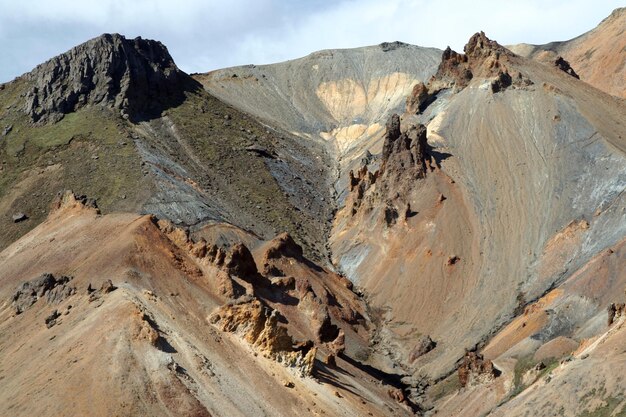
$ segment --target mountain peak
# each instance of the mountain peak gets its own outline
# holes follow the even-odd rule
[[[486,36],[484,32],[478,32],[472,36],[464,47],[464,54],[460,54],[448,48],[443,52],[441,62],[435,75],[429,83],[429,91],[431,92],[454,86],[457,90],[463,89],[475,78],[492,80],[491,88],[494,93],[498,92],[512,85],[522,87],[532,84],[531,80],[527,79],[510,65],[514,56],[512,52]]]
[[[496,41],[489,39],[482,31],[476,33],[472,36],[464,47],[464,53],[470,57],[475,57],[489,55],[495,53],[509,55],[512,53],[502,46]]]
[[[178,69],[165,46],[160,42],[140,38],[128,39],[118,34],[103,34],[45,62],[25,76],[33,84],[27,95],[25,110],[34,123],[56,122],[65,115],[87,105],[101,105],[120,110],[123,115],[135,119],[146,117],[158,113],[169,104],[182,100],[184,88],[191,80],[187,75]]]

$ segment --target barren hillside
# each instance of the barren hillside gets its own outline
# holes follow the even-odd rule
[[[581,79],[601,90],[621,98],[626,98],[626,8],[619,8],[592,30],[571,40],[540,45],[521,44],[508,47],[517,54],[551,64],[560,56],[564,57],[574,69]]]
[[[626,291],[626,103],[623,99],[623,9],[618,9],[596,29],[566,43],[505,48],[480,31],[470,38],[462,53],[411,46],[397,42],[350,50],[328,50],[279,64],[231,68],[190,76],[179,70],[162,43],[105,34],[54,58],[0,89],[0,415],[360,416],[620,416],[626,411],[624,332]]]

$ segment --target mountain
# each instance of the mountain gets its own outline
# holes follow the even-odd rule
[[[426,81],[435,73],[441,57],[441,51],[434,48],[424,48],[397,42],[388,42],[378,45],[354,49],[320,51],[303,58],[272,65],[246,66],[220,70],[194,76],[211,94],[232,105],[269,123],[280,127],[306,140],[323,140],[333,155],[334,167],[338,173],[333,191],[340,194],[345,191],[348,173],[367,151],[378,152],[386,121],[390,114],[403,111],[406,97],[417,82]]]
[[[180,71],[160,42],[106,34],[79,46],[0,87],[0,207],[2,211],[0,234],[0,414],[247,416],[257,415],[426,416],[619,415],[623,409],[626,265],[626,101],[596,88],[572,58],[543,60],[517,55],[480,32],[471,37],[462,53],[418,47],[395,42],[351,50],[327,50],[285,63],[239,67],[192,75]],[[599,72],[603,61],[588,60],[590,74]],[[599,27],[619,18],[619,9]]]
[[[307,252],[317,259],[324,258],[326,223],[331,211],[326,166],[329,162],[321,142],[302,142],[288,132],[265,125],[205,93],[199,84],[175,66],[166,48],[158,42],[139,39],[129,40],[119,35],[103,35],[54,58],[14,81],[3,85],[0,98],[3,133],[0,143],[1,154],[0,207],[3,213],[0,230],[0,248],[5,247],[47,217],[49,203],[59,190],[74,189],[96,200],[103,212],[128,211],[153,214],[190,227],[213,221],[229,222],[261,237],[269,238],[286,230],[303,242]],[[29,220],[14,223],[12,215],[24,214]]]
[[[583,80],[603,91],[621,98],[626,98],[626,65],[626,38],[624,32],[626,25],[626,8],[619,8],[592,30],[571,40],[562,42],[553,42],[543,45],[520,44],[509,47],[515,53],[545,62],[555,62],[559,56],[565,58]]]
[[[536,364],[534,351],[560,337],[578,344],[603,332],[608,304],[622,301],[625,277],[619,266],[623,258],[607,258],[602,274],[606,285],[595,296],[571,284],[583,275],[589,279],[605,253],[619,253],[625,237],[623,217],[625,180],[624,102],[599,91],[573,76],[566,66],[548,66],[518,56],[479,33],[468,42],[463,55],[447,49],[433,77],[416,84],[406,102],[406,111],[397,122],[389,123],[383,136],[357,136],[333,146],[341,180],[335,184],[338,209],[329,239],[332,263],[365,293],[377,328],[373,336],[371,364],[386,370],[430,379],[432,407],[446,415],[483,415],[527,386],[518,375]],[[475,352],[504,373],[487,385],[474,388],[441,402],[440,396],[459,384],[457,369],[461,369],[466,352]],[[524,332],[512,331],[510,325],[524,321],[517,316],[538,305],[548,312]],[[196,76],[210,92],[218,90],[215,74]],[[283,71],[284,79],[274,85],[294,85],[297,71]],[[495,389],[490,401],[468,402],[468,397],[480,398]],[[424,340],[431,340],[436,346],[424,354]],[[281,106],[265,96],[265,109]],[[230,97],[230,104],[245,109],[246,98],[240,104]],[[290,97],[290,92],[278,90],[275,97]],[[221,70],[220,74],[235,74],[238,69]],[[573,317],[567,308],[581,308]],[[259,91],[253,79],[249,91]],[[327,110],[324,103],[313,114]],[[488,345],[495,337],[499,348]],[[316,134],[328,138],[325,128]],[[352,74],[341,82],[351,84]],[[341,139],[330,137],[331,144]]]

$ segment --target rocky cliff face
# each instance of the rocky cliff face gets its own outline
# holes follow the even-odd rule
[[[182,100],[184,88],[193,88],[193,83],[189,77],[177,68],[166,47],[160,42],[138,38],[131,40],[117,34],[105,34],[76,47],[42,64],[25,77],[34,84],[28,93],[24,110],[34,122],[56,122],[66,114],[88,105],[101,105],[120,110],[125,117],[139,119],[159,114],[162,109]]]
[[[411,94],[407,99],[406,111],[411,114],[417,114],[423,112],[428,105],[435,100],[436,96],[441,90],[448,89],[459,91],[467,87],[473,79],[483,79],[489,81],[488,86],[494,94],[510,87],[517,88],[523,88],[532,85],[532,81],[515,68],[515,55],[509,50],[487,37],[483,31],[472,36],[464,48],[464,54],[457,53],[448,47],[442,54],[442,58],[436,73],[429,81],[427,85],[420,83],[416,84]]]
[[[402,126],[400,116],[393,114],[387,123],[379,169],[371,172],[366,161],[357,172],[349,171],[349,189],[350,193],[346,201],[346,205],[351,208],[353,217],[362,205],[365,211],[371,211],[373,207],[383,203],[385,207],[384,213],[385,221],[388,226],[394,225],[402,213],[403,218],[409,217],[413,214],[405,196],[414,186],[416,180],[424,179],[428,171],[434,168],[435,164],[428,152],[430,148],[427,142],[426,127],[421,124],[406,123]]]

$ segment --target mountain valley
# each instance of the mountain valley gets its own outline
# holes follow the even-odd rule
[[[570,41],[547,44],[502,46],[481,31],[470,37],[462,53],[391,42],[354,49],[326,50],[284,63],[229,68],[188,75],[177,67],[165,46],[157,41],[106,34],[80,45],[0,87],[0,415],[205,416],[626,416],[626,323],[626,12],[618,8],[595,29]]]

